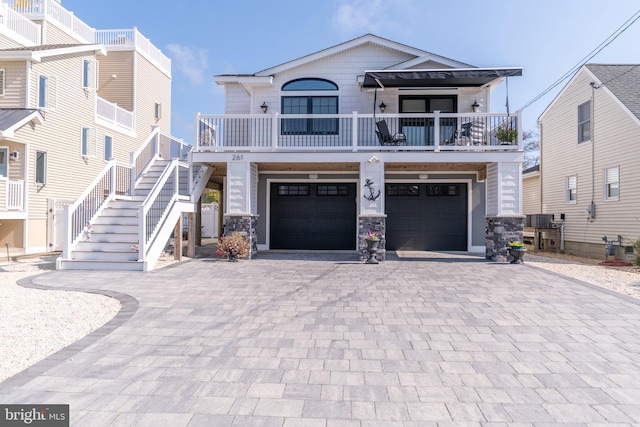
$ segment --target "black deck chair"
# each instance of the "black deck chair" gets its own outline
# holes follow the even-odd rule
[[[376,123],[377,129],[376,134],[381,145],[405,145],[406,141],[406,135],[402,133],[398,133],[391,135],[385,120],[381,120]]]

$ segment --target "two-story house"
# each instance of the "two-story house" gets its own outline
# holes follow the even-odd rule
[[[90,27],[64,8],[59,0],[34,0],[19,2],[3,0],[0,4],[0,246],[7,246],[12,254],[37,253],[62,249],[65,235],[64,206],[75,200],[110,162],[129,163],[132,154],[152,135],[169,134],[171,117],[171,61],[136,29],[100,30]]]
[[[636,146],[640,138],[640,64],[587,64],[581,67],[540,116],[539,120],[541,140],[541,212],[547,214],[552,214],[556,223],[563,228],[561,245],[567,253],[598,258],[609,256],[605,252],[606,243],[614,240],[615,257],[622,259],[632,257],[633,252],[630,241],[640,237],[640,192],[634,187],[640,178]]]
[[[355,250],[364,256],[364,239],[369,232],[377,231],[383,234],[383,249],[401,251],[435,250],[485,252],[490,259],[505,260],[507,241],[522,238],[521,164],[523,159],[519,113],[490,112],[492,90],[506,79],[523,73],[520,67],[481,68],[369,34],[252,74],[216,75],[215,82],[225,88],[225,112],[220,115],[197,115],[198,136],[192,161],[213,167],[212,179],[223,191],[224,231],[241,230],[251,235],[254,255],[257,250]]]

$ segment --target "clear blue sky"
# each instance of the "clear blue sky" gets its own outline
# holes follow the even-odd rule
[[[223,114],[223,90],[213,82],[213,75],[228,73],[253,73],[369,33],[480,67],[523,66],[523,76],[509,79],[509,98],[511,110],[519,109],[567,72],[640,9],[638,0],[454,0],[446,1],[424,0],[329,0],[317,1],[295,0],[221,0],[159,1],[113,0],[99,2],[83,0],[62,0],[62,5],[95,29],[119,29],[136,27],[172,60],[172,134],[192,143],[195,113]],[[594,63],[640,63],[640,19],[589,62]],[[535,130],[538,117],[566,82],[523,111],[525,130]],[[504,111],[504,85],[493,93],[492,111]]]

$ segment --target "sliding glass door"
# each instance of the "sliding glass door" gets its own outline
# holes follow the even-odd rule
[[[457,95],[404,95],[399,97],[400,103],[400,113],[407,114],[412,114],[432,113],[436,111],[443,113],[457,113]],[[434,145],[434,122],[432,118],[411,117],[401,118],[401,132],[407,136],[407,145],[421,146],[428,145]],[[453,134],[456,128],[456,118],[442,118],[440,121],[440,144],[453,139]]]

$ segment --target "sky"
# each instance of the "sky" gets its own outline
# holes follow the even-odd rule
[[[91,27],[98,29],[125,29],[135,27],[172,61],[172,135],[193,143],[195,114],[224,114],[224,95],[222,87],[215,84],[213,76],[221,74],[251,74],[353,39],[369,33],[407,45],[479,67],[523,67],[523,76],[509,79],[508,99],[511,112],[520,109],[575,67],[584,62],[587,56],[640,10],[640,3],[636,0],[469,0],[318,0],[230,0],[150,1],[112,0],[99,2],[84,0],[62,0],[62,5]],[[592,63],[640,64],[640,19],[587,62]],[[537,119],[569,79],[523,110],[523,130],[537,131]],[[504,83],[492,93],[491,112],[506,112],[506,87]]]

